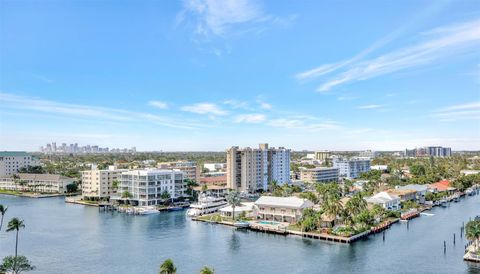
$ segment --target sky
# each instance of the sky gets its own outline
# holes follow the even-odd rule
[[[252,1],[248,0],[122,1],[5,1],[0,1],[0,150],[35,150],[49,142],[112,147],[135,147],[141,151],[221,151],[231,146],[255,146],[264,142],[297,150],[397,150],[432,145],[450,146],[454,150],[480,150],[480,6],[477,1],[408,0],[402,1]]]

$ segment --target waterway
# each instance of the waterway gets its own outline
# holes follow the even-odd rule
[[[216,273],[428,273],[480,273],[480,266],[462,261],[466,240],[459,237],[461,224],[480,213],[480,195],[466,198],[445,208],[436,208],[430,211],[435,216],[422,216],[407,223],[396,223],[386,232],[384,241],[381,233],[350,245],[326,242],[294,236],[284,236],[237,230],[224,226],[192,221],[186,218],[184,211],[145,216],[135,216],[114,212],[99,212],[98,208],[64,203],[63,198],[34,199],[0,195],[0,203],[9,206],[4,225],[14,216],[24,219],[26,227],[20,231],[19,244],[19,253],[27,256],[37,268],[33,273],[158,273],[159,266],[166,258],[172,258],[177,267],[179,273],[197,273],[205,265],[213,267]],[[0,231],[0,257],[14,254],[15,233]],[[452,244],[456,233],[456,245]],[[446,250],[444,253],[444,241],[446,241]]]

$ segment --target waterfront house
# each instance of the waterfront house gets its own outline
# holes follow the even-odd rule
[[[18,191],[28,191],[44,193],[57,193],[62,194],[67,192],[67,185],[71,184],[75,181],[73,178],[52,174],[40,174],[18,173],[16,179],[12,178],[12,176],[0,176],[0,189]]]
[[[415,201],[416,199],[416,191],[411,189],[390,189],[385,192],[389,193],[391,195],[399,197],[401,202],[408,201]]]
[[[242,202],[240,205],[235,207],[235,216],[237,217],[244,213],[247,218],[253,217],[253,210],[255,203],[253,202]],[[226,217],[232,217],[233,215],[233,209],[231,205],[228,206],[220,209],[219,208],[219,212],[221,216]]]
[[[301,219],[304,209],[308,208],[312,208],[314,204],[310,201],[306,199],[302,199],[297,197],[284,197],[262,196],[255,202],[254,213],[255,219],[269,220],[282,222],[295,223]]]
[[[425,203],[425,196],[428,190],[428,186],[426,185],[412,184],[408,184],[410,185],[402,186],[401,186],[396,189],[407,190],[414,190],[416,193],[416,200],[417,202],[422,204]]]
[[[370,197],[366,197],[365,199],[368,203],[381,205],[384,208],[390,210],[396,210],[400,209],[400,199],[398,196],[384,192],[380,192]]]
[[[430,184],[428,186],[429,191],[434,192],[448,192],[450,193],[454,191],[455,189],[455,188],[450,186],[450,182],[447,180],[443,180],[436,183]]]

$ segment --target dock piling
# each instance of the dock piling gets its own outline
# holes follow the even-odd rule
[[[453,237],[453,243],[455,246],[456,240],[456,235],[454,232]]]
[[[446,241],[444,241],[444,253],[446,253]]]

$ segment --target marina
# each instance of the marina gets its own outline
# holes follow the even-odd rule
[[[100,211],[94,207],[65,203],[62,198],[32,199],[1,195],[1,202],[9,206],[9,214],[16,215],[28,221],[19,241],[19,250],[33,261],[37,267],[34,273],[61,273],[67,268],[73,273],[155,273],[160,262],[171,257],[181,268],[181,273],[193,273],[206,264],[214,266],[217,273],[241,273],[262,271],[273,273],[348,273],[353,271],[365,273],[382,273],[388,268],[391,273],[421,272],[436,273],[472,273],[480,271],[480,265],[463,261],[465,238],[458,237],[462,223],[479,214],[480,195],[470,196],[446,208],[436,207],[428,211],[435,216],[414,218],[408,226],[403,223],[394,223],[383,233],[374,234],[348,245],[332,241],[321,241],[299,235],[285,236],[242,229],[234,227],[192,221],[185,216],[185,211],[163,212],[159,214],[142,216],[125,214],[114,211]],[[15,240],[9,233],[1,232],[0,255],[5,256],[13,251],[5,247],[13,246]],[[452,240],[453,233],[457,233],[456,245]],[[60,228],[51,225],[57,223],[66,224]],[[409,268],[405,270],[405,262],[409,263]],[[446,252],[442,245],[446,240]],[[43,247],[49,242],[49,250]]]

